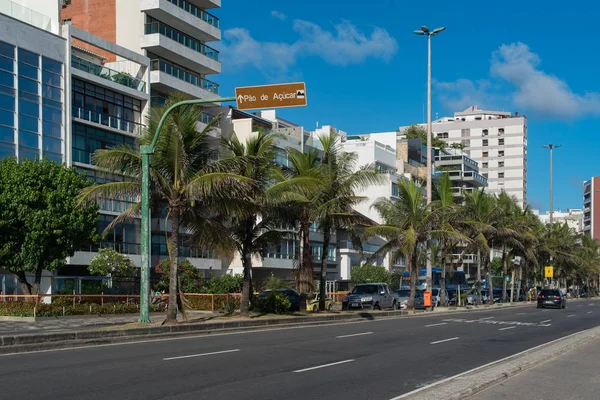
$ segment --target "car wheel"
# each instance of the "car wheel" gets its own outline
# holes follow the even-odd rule
[[[394,311],[398,310],[398,306],[396,301],[394,301],[392,306],[392,310]]]
[[[376,303],[373,307],[374,310],[381,310],[381,308],[379,304],[380,303]]]
[[[312,313],[313,312],[315,313],[319,311],[319,309],[318,305],[314,305],[312,309]]]
[[[329,304],[328,308],[327,306],[327,311],[331,311],[332,309],[332,304]]]

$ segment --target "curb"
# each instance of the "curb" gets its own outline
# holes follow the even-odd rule
[[[582,345],[586,344],[600,337],[600,327],[596,327],[560,338],[493,362],[487,364],[399,396],[391,400],[397,400],[410,398],[416,400],[456,400],[468,398],[511,377],[547,361],[555,358]]]

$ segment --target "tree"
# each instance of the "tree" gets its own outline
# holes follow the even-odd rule
[[[363,283],[378,282],[391,283],[391,274],[386,269],[386,268],[370,264],[365,264],[361,266],[356,266],[352,267],[351,272],[351,278],[352,282],[359,284]]]
[[[422,143],[425,144],[427,143],[427,129],[419,124],[414,124],[404,129],[406,130],[402,131],[408,139],[421,139]],[[444,149],[446,148],[446,142],[440,139],[436,136],[432,134],[432,146],[437,148]]]
[[[110,248],[103,248],[99,250],[98,255],[91,260],[88,270],[92,275],[109,276],[107,275],[116,276],[130,276],[134,274],[136,270],[136,266],[130,258]]]
[[[453,149],[462,151],[466,147],[464,143],[460,142],[455,142],[453,143],[449,146]]]
[[[398,183],[398,201],[392,201],[386,198],[378,199],[373,206],[380,214],[385,221],[385,225],[364,228],[366,232],[383,237],[387,242],[369,258],[373,259],[377,256],[391,252],[392,262],[398,262],[403,256],[406,260],[406,265],[410,275],[410,297],[408,307],[413,308],[417,278],[419,273],[417,258],[417,247],[432,238],[441,236],[454,237],[454,232],[438,228],[442,215],[446,211],[444,207],[431,208],[431,204],[427,204],[422,192],[422,188],[411,181],[402,178]]]
[[[45,159],[39,161],[23,160],[19,163],[13,158],[0,160],[0,265],[16,275],[24,294],[39,294],[42,274],[43,270],[54,271],[65,265],[67,257],[73,256],[76,251],[93,243],[98,237],[96,232],[98,219],[97,206],[77,207],[76,198],[79,192],[89,184],[72,169]],[[34,273],[33,285],[26,279],[26,273]]]
[[[201,107],[196,106],[178,107],[170,113],[163,126],[153,155],[150,160],[150,175],[151,201],[155,208],[165,206],[167,214],[165,227],[171,222],[168,244],[170,267],[169,300],[166,323],[172,324],[177,322],[177,312],[178,294],[183,292],[178,291],[178,258],[180,254],[181,231],[189,220],[197,220],[197,208],[200,204],[204,206],[204,213],[209,214],[213,208],[226,209],[233,198],[243,197],[248,183],[247,179],[219,169],[214,160],[214,150],[209,135],[218,119],[216,118],[201,131],[197,131],[197,124],[202,114]],[[103,198],[138,197],[140,193],[142,172],[141,165],[141,156],[138,149],[126,145],[115,148],[99,150],[93,155],[95,164],[108,172],[125,178],[121,181],[92,186],[81,191],[80,198],[82,202]],[[153,108],[147,121],[147,125],[138,141],[139,145],[149,145],[152,141],[161,117],[170,106],[186,98],[181,95],[173,95],[164,107]],[[131,206],[108,226],[107,230],[112,229],[116,224],[128,219],[139,217],[141,202]],[[210,229],[209,225],[203,227],[196,226],[197,229]]]
[[[352,209],[357,205],[368,198],[356,196],[356,192],[381,181],[381,176],[375,169],[373,165],[369,165],[356,169],[358,157],[356,153],[344,152],[339,143],[339,135],[332,129],[329,135],[319,137],[324,150],[322,161],[322,185],[314,203],[316,207],[316,219],[319,226],[319,230],[323,235],[323,248],[320,262],[321,266],[320,277],[320,294],[319,311],[325,310],[328,251],[331,238],[331,232],[340,229],[353,230],[353,226],[371,224],[366,218]]]
[[[187,293],[201,293],[204,285],[204,280],[200,270],[191,264],[186,258],[177,263],[179,286],[182,292]],[[154,288],[160,291],[170,291],[170,269],[171,263],[169,259],[163,259],[154,267],[155,273],[159,276],[159,280],[156,284]]]

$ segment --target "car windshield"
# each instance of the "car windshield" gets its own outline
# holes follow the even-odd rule
[[[357,286],[353,288],[352,293],[353,294],[374,294],[378,293],[378,290],[377,285],[360,285],[362,286]]]
[[[439,294],[439,289],[433,289],[432,292],[432,296],[438,296]]]
[[[409,297],[410,295],[410,290],[399,290],[395,292],[397,293],[399,297]]]
[[[424,296],[423,291],[419,290],[417,291],[415,291],[415,298],[423,298]]]

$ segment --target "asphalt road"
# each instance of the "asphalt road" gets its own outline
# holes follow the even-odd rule
[[[573,333],[600,325],[600,300],[570,301],[566,310],[538,310],[535,306],[493,311],[482,311],[451,315],[439,314],[435,315],[243,333],[192,337],[0,356],[0,398],[83,399],[292,399],[389,399],[442,379]]]

